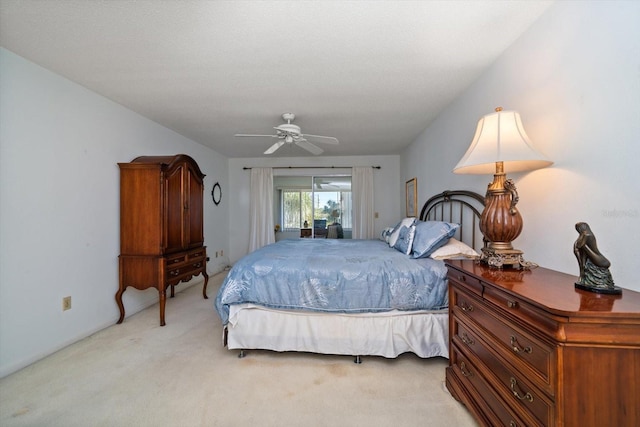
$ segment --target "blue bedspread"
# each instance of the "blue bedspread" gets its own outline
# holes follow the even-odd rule
[[[249,254],[238,261],[230,271],[222,285],[215,301],[215,307],[224,324],[228,323],[229,306],[233,304],[252,303],[274,308],[351,313],[397,310],[446,309],[448,302],[445,262],[428,258],[414,259],[390,247],[384,242],[377,240],[309,239],[290,239],[271,244]]]

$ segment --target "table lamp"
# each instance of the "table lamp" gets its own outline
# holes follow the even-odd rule
[[[333,222],[334,224],[337,223],[337,220],[340,215],[339,214],[338,210],[332,210],[331,215],[332,220],[333,218]]]
[[[494,112],[483,117],[479,120],[473,140],[463,157],[452,171],[459,174],[487,174],[494,173],[494,179],[488,186],[480,222],[480,228],[487,242],[487,246],[482,249],[480,262],[496,267],[510,266],[518,268],[527,267],[531,264],[524,261],[522,251],[513,248],[512,241],[518,237],[523,227],[523,220],[516,207],[519,197],[513,181],[506,178],[505,170],[517,172],[542,168],[554,163],[534,148],[523,127],[519,113],[512,111],[505,111],[499,106]]]

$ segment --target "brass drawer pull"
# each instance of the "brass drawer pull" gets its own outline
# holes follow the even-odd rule
[[[516,337],[512,335],[511,337],[510,335],[510,344],[512,348],[513,352],[518,353],[522,351],[526,353],[532,353],[532,349],[530,346],[522,347],[520,346]]]
[[[195,268],[197,268],[201,267],[201,263],[195,263],[197,264],[193,264],[194,269]]]
[[[467,312],[471,312],[474,310],[473,306],[463,301],[462,301],[459,306],[463,311]]]
[[[462,375],[466,377],[470,377],[474,374],[471,371],[467,370],[467,368],[465,362],[461,362],[460,364],[460,368]]]
[[[466,276],[460,275],[459,277],[458,275],[458,280],[462,282],[466,282]]]
[[[528,392],[524,395],[521,394],[521,390],[517,390],[516,391],[517,383],[517,382],[515,378],[511,377],[510,380],[510,387],[513,393],[518,399],[522,400],[526,400],[530,402],[533,402],[534,400],[533,396]],[[519,389],[519,385],[518,388]]]
[[[511,420],[510,419],[509,427],[517,427],[517,423],[515,421]]]
[[[509,301],[508,299],[507,304],[507,306],[510,308],[517,308],[518,306],[518,302],[516,301]]]
[[[470,346],[474,344],[476,342],[465,333],[467,332],[463,332],[462,336],[461,334],[461,339],[463,342],[464,343]]]
[[[178,263],[182,260],[180,259],[176,259],[172,260],[172,263]]]
[[[180,270],[178,269],[176,270],[170,271],[169,274],[173,276],[178,276],[180,274]]]

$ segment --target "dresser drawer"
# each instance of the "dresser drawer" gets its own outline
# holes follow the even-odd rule
[[[481,399],[485,404],[478,405],[483,411],[486,418],[490,425],[500,425],[512,427],[522,427],[532,425],[532,422],[523,422],[510,407],[495,392],[489,385],[473,362],[454,346],[452,346],[452,352],[450,362],[454,371],[467,390],[471,392],[476,400]],[[485,406],[489,408],[490,413],[487,413]]]
[[[484,291],[483,296],[484,298],[523,322],[529,326],[534,326],[538,329],[540,329],[546,334],[554,335],[559,328],[558,324],[549,314],[542,311],[528,303],[517,298],[502,290],[491,287],[487,287]]]
[[[447,266],[448,270],[448,277],[449,281],[452,281],[459,286],[464,288],[468,291],[473,293],[479,296],[482,296],[483,288],[480,280],[470,275],[451,267],[452,266]]]
[[[544,343],[505,319],[498,318],[493,315],[494,311],[482,301],[455,287],[449,292],[452,292],[452,309],[455,315],[472,322],[480,327],[480,332],[484,334],[499,347],[509,360],[518,360],[523,369],[529,372],[531,376],[536,377],[541,387],[550,395],[554,394],[553,383],[554,385],[553,363],[555,356],[554,347]]]
[[[554,417],[554,404],[552,400],[534,386],[532,382],[526,380],[525,371],[514,372],[514,368],[510,366],[508,362],[500,352],[500,346],[490,341],[485,342],[486,338],[476,334],[467,326],[454,317],[452,336],[455,343],[464,352],[471,352],[494,377],[501,386],[500,394],[505,396],[505,400],[509,402],[511,407],[516,409],[519,413],[525,411],[543,425],[551,425]],[[507,358],[513,357],[509,354],[505,354]]]

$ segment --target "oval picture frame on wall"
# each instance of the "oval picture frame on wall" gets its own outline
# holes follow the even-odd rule
[[[221,188],[220,184],[217,181],[213,186],[211,193],[213,202],[216,206],[220,204],[222,195]]]

